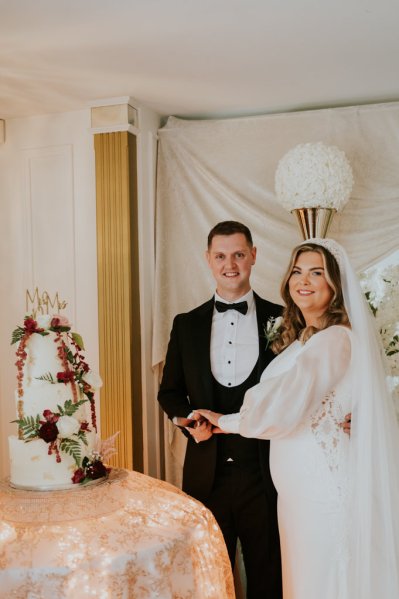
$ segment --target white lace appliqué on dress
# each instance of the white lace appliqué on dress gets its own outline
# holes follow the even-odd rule
[[[341,424],[344,419],[343,411],[341,405],[335,401],[336,393],[334,389],[323,399],[321,407],[311,417],[311,429],[318,443],[324,452],[329,468],[331,472],[337,472],[339,465],[339,449],[340,437],[342,434],[342,429]]]
[[[341,426],[350,404],[350,396],[347,390],[340,389],[339,398],[337,396],[337,391],[333,390],[324,397],[319,408],[311,417],[311,430],[317,443],[320,447],[325,457],[328,468],[331,474],[331,484],[332,497],[335,497],[335,509],[342,515],[338,521],[338,525],[332,533],[336,540],[335,544],[336,552],[331,557],[336,563],[339,574],[337,582],[337,599],[344,599],[348,597],[346,583],[349,565],[349,523],[343,514],[347,513],[348,488],[347,461],[344,456],[345,446],[349,441]]]

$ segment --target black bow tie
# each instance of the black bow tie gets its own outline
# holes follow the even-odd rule
[[[218,312],[225,312],[230,309],[232,309],[236,310],[245,315],[247,313],[248,307],[247,301],[243,301],[238,303],[227,303],[216,300],[215,302],[215,306]]]

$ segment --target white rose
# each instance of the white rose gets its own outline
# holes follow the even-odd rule
[[[48,314],[39,314],[36,318],[37,323],[39,328],[48,329],[50,326],[52,316]]]
[[[283,321],[283,317],[282,316],[278,316],[275,321],[273,326],[273,330],[277,332],[281,325]]]
[[[66,438],[70,437],[75,434],[80,430],[80,423],[76,419],[71,416],[61,416],[56,424],[58,429],[60,438]]]
[[[98,373],[95,372],[91,370],[90,371],[84,374],[82,378],[89,385],[94,389],[97,389],[101,387],[103,383],[101,378]]]

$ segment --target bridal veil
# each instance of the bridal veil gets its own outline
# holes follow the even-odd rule
[[[305,241],[326,247],[336,259],[340,269],[344,300],[350,321],[354,338],[352,350],[351,365],[354,374],[352,394],[353,400],[351,429],[348,507],[347,534],[349,562],[348,566],[347,595],[350,599],[363,599],[367,597],[379,599],[399,599],[399,431],[396,414],[386,378],[388,372],[385,355],[375,321],[362,291],[356,274],[343,247],[333,240],[315,238]]]

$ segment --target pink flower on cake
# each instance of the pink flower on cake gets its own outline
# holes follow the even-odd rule
[[[51,328],[56,329],[61,327],[70,329],[70,325],[69,321],[65,316],[61,315],[57,315],[52,317],[51,322],[50,324]]]

